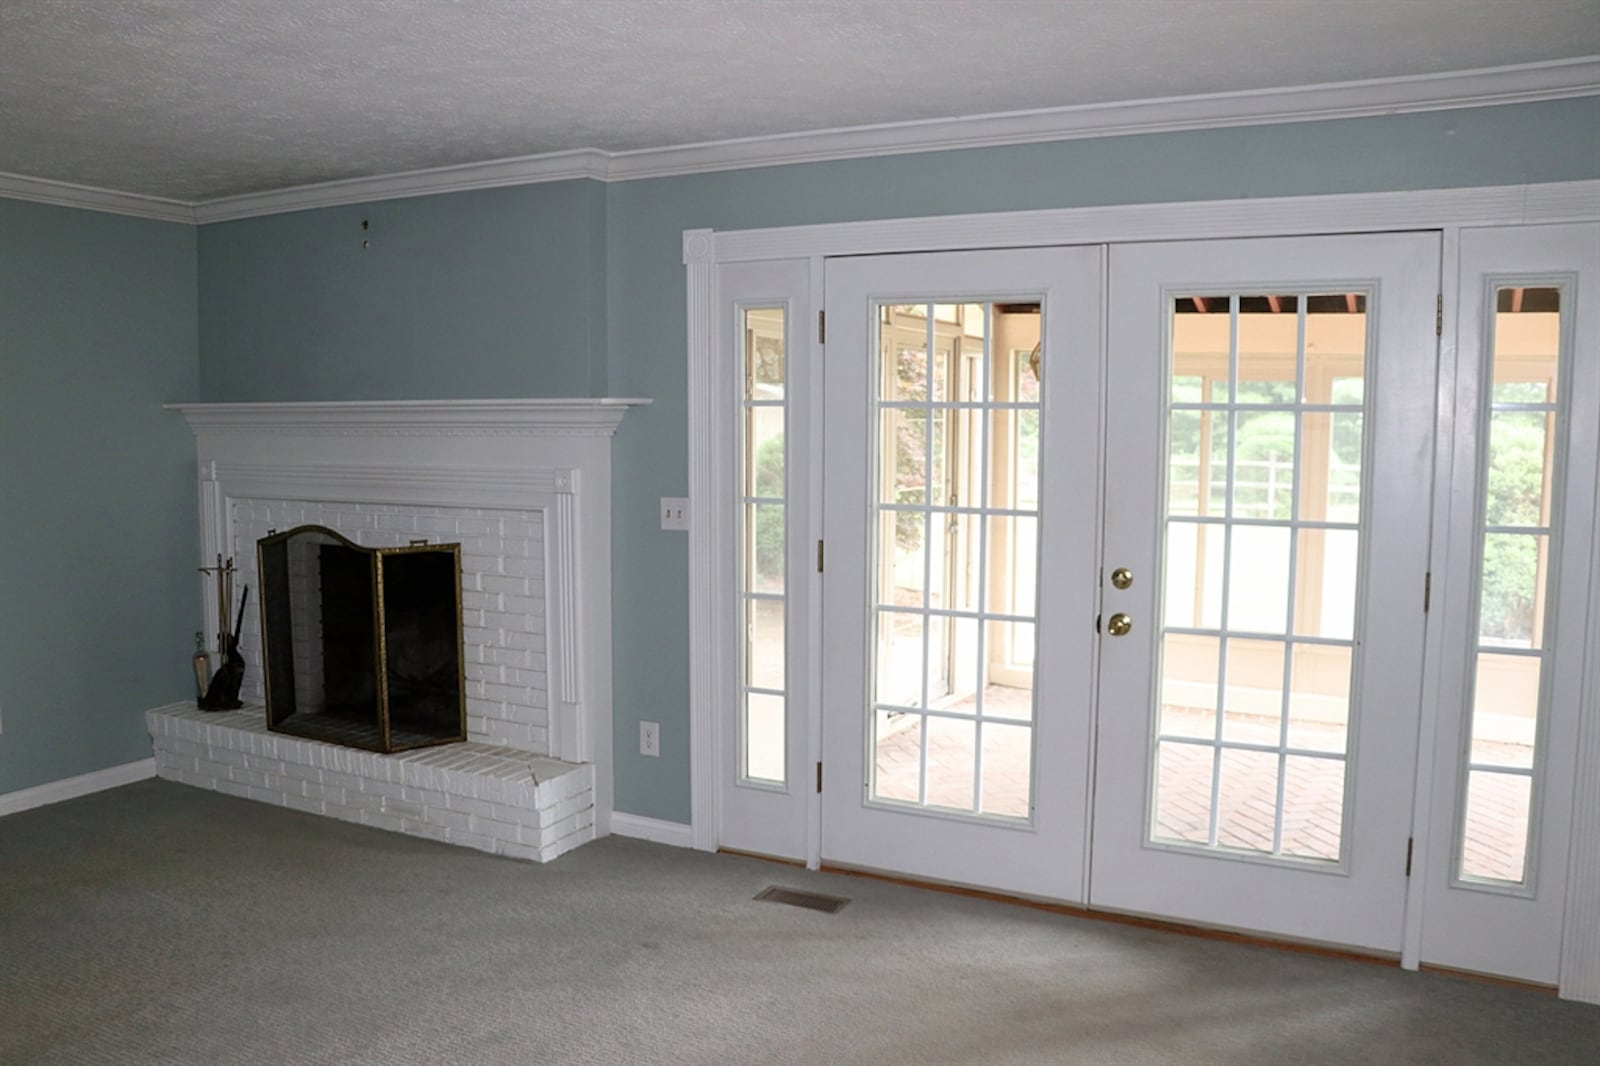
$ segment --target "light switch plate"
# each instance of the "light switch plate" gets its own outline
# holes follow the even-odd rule
[[[687,531],[689,527],[689,498],[663,497],[661,501],[661,529],[666,530],[678,530]]]

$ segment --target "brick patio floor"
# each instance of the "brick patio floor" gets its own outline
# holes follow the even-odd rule
[[[1338,859],[1344,788],[1344,760],[1294,756],[1287,760],[1280,848],[1283,854],[1309,858]],[[1527,778],[1486,773],[1474,783],[1464,855],[1466,870],[1476,876],[1520,881],[1528,813]],[[1222,785],[1217,791],[1217,845],[1272,852],[1278,791],[1278,761],[1275,755],[1225,749],[1222,755]],[[1209,839],[1214,751],[1205,744],[1166,743],[1162,747],[1156,821],[1160,837],[1206,845]],[[979,809],[986,813],[1026,817],[1030,792],[1030,728],[1012,724],[985,724],[983,744],[984,774]],[[973,810],[976,730],[972,722],[931,718],[927,738],[928,805],[963,810]],[[880,798],[917,802],[923,734],[918,715],[895,718],[876,747],[877,793]],[[1029,700],[1027,690],[992,686],[984,692],[987,712],[1026,717]],[[1228,736],[1276,737],[1277,724],[1231,716],[1225,727]],[[1319,746],[1334,747],[1338,742],[1338,727],[1303,727],[1327,732]],[[1495,759],[1510,765],[1519,754],[1511,744]],[[970,698],[945,709],[971,712],[976,702]],[[1302,745],[1313,738],[1300,733]]]

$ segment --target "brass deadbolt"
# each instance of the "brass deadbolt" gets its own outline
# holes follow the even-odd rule
[[[1123,590],[1129,588],[1133,583],[1133,572],[1127,567],[1118,567],[1112,571],[1111,580],[1116,589]]]

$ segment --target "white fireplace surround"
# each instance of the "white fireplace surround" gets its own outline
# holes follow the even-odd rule
[[[518,513],[536,518],[533,550],[542,552],[542,625],[532,634],[544,665],[547,721],[474,738],[594,768],[594,829],[599,836],[609,832],[612,803],[611,730],[610,439],[628,407],[649,403],[638,398],[176,404],[198,439],[201,566],[231,556],[253,573],[255,530],[247,516],[264,501],[302,501],[326,515],[344,508],[389,511],[445,509]],[[219,622],[212,583],[200,582],[206,634],[216,634]],[[259,649],[251,654],[259,682]],[[254,588],[249,613],[257,613]]]

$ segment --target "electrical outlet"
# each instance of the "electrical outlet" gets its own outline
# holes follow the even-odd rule
[[[689,499],[683,498],[662,497],[661,502],[661,529],[666,530],[680,530],[687,531],[689,527]]]
[[[654,722],[640,721],[640,755],[652,757],[658,757],[660,753],[659,740],[659,724]]]

